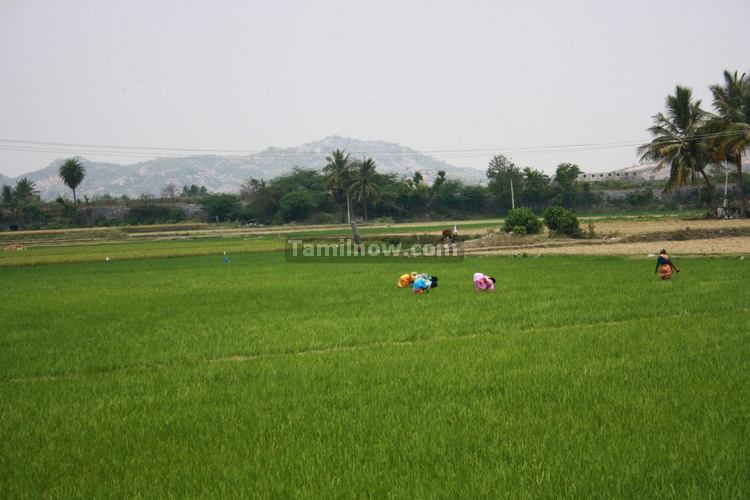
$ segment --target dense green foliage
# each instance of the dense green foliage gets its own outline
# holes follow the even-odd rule
[[[239,194],[209,193],[204,186],[184,186],[179,196],[177,187],[171,184],[163,189],[161,199],[146,195],[134,199],[104,195],[89,199],[85,196],[77,215],[74,204],[61,197],[53,203],[41,203],[32,181],[21,179],[15,188],[4,186],[0,206],[0,230],[5,226],[33,228],[75,225],[147,224],[173,222],[189,218],[213,222],[235,222],[269,224],[296,222],[319,223],[340,223],[346,221],[348,198],[350,211],[355,219],[373,218],[390,221],[482,218],[503,216],[512,201],[503,181],[503,168],[514,172],[514,196],[521,203],[542,212],[551,203],[567,203],[589,210],[601,210],[627,208],[673,208],[698,205],[701,199],[696,192],[674,192],[671,199],[658,199],[638,188],[639,184],[613,186],[627,193],[618,197],[608,197],[600,191],[592,191],[591,184],[571,182],[578,166],[561,163],[554,179],[529,167],[520,170],[503,157],[494,157],[489,186],[466,185],[440,171],[430,185],[418,171],[412,178],[399,178],[395,175],[379,173],[373,160],[352,161],[340,150],[338,162],[347,159],[340,179],[331,165],[322,171],[295,168],[288,174],[269,180],[248,179],[239,186]],[[204,210],[196,216],[195,205]]]
[[[747,152],[750,147],[750,76],[744,73],[739,77],[737,70],[733,73],[725,70],[723,74],[724,80],[723,84],[712,85],[710,89],[713,96],[713,104],[716,114],[710,117],[707,126],[707,131],[716,135],[711,140],[712,152],[716,161],[722,162],[727,166],[734,165],[739,192],[745,195],[738,198],[740,213],[743,217],[746,212],[746,186],[742,169],[743,157],[747,158]]]
[[[424,269],[440,276],[441,287],[423,297],[395,287],[397,276],[412,269],[399,264],[286,264],[278,254],[232,255],[226,267],[219,251],[213,256],[4,269],[0,296],[0,398],[0,496],[5,497],[387,497],[418,498],[445,497],[742,498],[750,492],[750,394],[748,312],[747,261],[724,259],[682,259],[674,283],[663,283],[654,277],[652,261],[614,258],[474,258]],[[470,277],[477,269],[499,278],[495,294],[473,293]]]
[[[205,210],[209,220],[215,219],[218,223],[228,219],[233,219],[238,218],[244,215],[244,207],[241,205],[239,197],[231,194],[221,193],[207,195],[201,199],[201,203]]]
[[[554,206],[546,209],[543,215],[544,224],[547,226],[551,234],[560,234],[572,237],[581,237],[581,232],[578,219],[573,211],[559,206]]]
[[[576,164],[562,163],[557,167],[554,179],[559,187],[559,192],[553,200],[554,204],[562,205],[564,207],[574,207],[578,205],[579,189],[578,185],[576,181],[577,177],[581,172],[580,168]]]
[[[642,159],[656,162],[661,167],[669,168],[669,176],[665,189],[668,191],[695,182],[699,176],[706,185],[706,201],[716,215],[715,189],[709,167],[720,169],[734,168],[734,180],[737,184],[736,202],[741,216],[745,217],[747,196],[742,168],[742,159],[750,145],[750,79],[744,74],[738,77],[738,72],[723,71],[724,83],[710,86],[715,114],[701,109],[701,100],[694,99],[691,89],[677,84],[674,95],[667,96],[665,103],[665,112],[654,115],[654,125],[649,129],[654,139],[638,148]]]
[[[538,234],[542,227],[542,223],[541,223],[532,209],[521,207],[509,211],[504,221],[503,230],[507,232],[516,232],[513,228],[521,227],[525,228],[523,234]]]
[[[189,186],[183,186],[181,194],[182,197],[190,198],[193,197],[200,197],[208,195],[208,189],[204,186],[200,186],[193,184]]]
[[[675,94],[667,97],[665,103],[666,113],[659,113],[654,116],[654,125],[648,129],[654,137],[653,141],[638,148],[642,159],[656,162],[661,166],[671,169],[665,190],[683,186],[690,182],[694,183],[697,175],[702,175],[711,190],[710,181],[705,172],[711,159],[707,141],[703,139],[708,116],[700,106],[701,100],[694,100],[691,89],[677,85]]]
[[[143,200],[130,206],[125,216],[125,222],[129,224],[149,224],[176,223],[185,220],[185,212],[178,207],[155,203],[145,200]]]

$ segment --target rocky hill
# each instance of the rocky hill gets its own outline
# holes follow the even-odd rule
[[[378,171],[394,173],[400,176],[412,176],[418,169],[429,183],[434,178],[439,170],[445,170],[450,178],[460,179],[468,183],[477,183],[485,180],[484,170],[458,167],[425,155],[413,149],[394,143],[379,141],[364,141],[336,136],[332,136],[321,140],[296,147],[282,148],[269,148],[253,155],[243,156],[229,156],[207,155],[183,157],[164,157],[129,165],[95,162],[79,157],[86,169],[86,177],[77,191],[81,197],[107,194],[137,196],[145,193],[157,195],[167,184],[172,183],[179,187],[193,184],[205,186],[212,192],[237,192],[241,183],[249,177],[268,180],[291,171],[295,167],[321,169],[326,163],[325,157],[336,149],[342,149],[351,154],[352,158],[372,157],[376,162]],[[13,179],[0,179],[3,184],[14,184],[17,179],[25,176],[32,180],[44,199],[53,199],[59,195],[69,196],[70,190],[62,184],[57,174],[58,168],[64,160],[59,158],[43,169],[23,174]]]

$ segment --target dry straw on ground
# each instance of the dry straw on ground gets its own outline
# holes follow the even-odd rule
[[[522,253],[529,255],[565,254],[572,255],[647,255],[656,253],[664,247],[672,254],[693,255],[733,255],[750,253],[750,236],[745,236],[750,228],[750,220],[666,220],[664,221],[618,221],[595,223],[595,231],[599,237],[594,239],[551,239],[546,235],[530,238],[515,238],[505,235],[497,235],[467,243],[465,252],[469,255],[515,255]],[[742,234],[733,236],[721,234],[723,232]],[[715,234],[706,238],[706,234]]]

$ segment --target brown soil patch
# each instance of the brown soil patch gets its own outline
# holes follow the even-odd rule
[[[584,240],[580,242],[572,240],[566,244],[559,244],[552,246],[477,249],[466,253],[468,255],[513,255],[524,253],[530,256],[559,254],[574,255],[640,255],[645,256],[658,253],[660,249],[665,248],[672,255],[715,255],[738,254],[750,254],[750,236],[738,237],[688,240],[679,241],[671,240],[640,242],[631,242]]]
[[[654,254],[665,247],[670,254],[721,255],[750,253],[750,220],[703,220],[611,221],[594,223],[594,229],[598,239],[579,239],[549,238],[547,234],[520,238],[503,234],[497,234],[465,243],[464,250],[467,255],[538,255],[557,254],[580,255],[644,255]],[[581,228],[585,231],[586,227],[583,223]]]
[[[731,229],[750,228],[750,219],[718,220],[707,220],[667,220],[633,221],[628,220],[622,221],[611,221],[601,222],[593,221],[595,234],[601,235],[626,236],[647,232],[669,232],[687,229],[693,230],[712,229]],[[583,222],[580,227],[585,230],[586,226]]]

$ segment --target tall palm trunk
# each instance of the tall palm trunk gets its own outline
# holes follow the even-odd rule
[[[367,200],[365,199],[363,199],[363,203],[364,221],[366,222],[368,219]]]
[[[349,193],[348,195],[348,191],[346,195],[347,209],[347,223],[351,225],[351,203]]]
[[[74,213],[77,218],[77,205],[76,192],[74,188],[71,190],[73,191],[74,205]]]
[[[739,205],[741,218],[744,218],[746,214],[746,202],[745,195],[743,174],[742,169],[742,155],[741,153],[737,155],[736,162],[736,168],[738,176],[737,183],[738,188],[740,193],[740,201]]]

